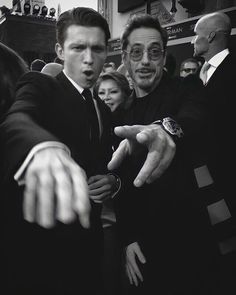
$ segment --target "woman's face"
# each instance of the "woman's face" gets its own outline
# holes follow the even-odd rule
[[[101,82],[98,90],[98,94],[101,99],[108,105],[112,112],[116,110],[119,105],[124,102],[125,97],[121,89],[113,79],[108,79]]]

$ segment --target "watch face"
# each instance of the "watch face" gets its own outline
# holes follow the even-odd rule
[[[163,119],[163,125],[167,132],[168,131],[171,135],[175,135],[180,138],[181,137],[183,136],[183,132],[181,128],[178,124],[177,122],[172,119],[168,117]]]

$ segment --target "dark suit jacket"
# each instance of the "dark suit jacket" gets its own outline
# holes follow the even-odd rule
[[[15,173],[32,147],[41,142],[48,141],[59,141],[67,145],[71,152],[72,158],[84,169],[88,176],[107,172],[106,165],[111,156],[110,127],[110,112],[108,108],[101,100],[96,100],[101,114],[103,130],[99,147],[90,146],[88,120],[84,99],[62,72],[55,78],[39,73],[32,72],[25,75],[20,81],[18,85],[16,101],[13,105],[1,127],[1,139],[4,144],[4,168],[5,176],[4,180],[5,190],[4,200],[5,216],[4,226],[5,232],[5,239],[9,286],[19,293],[23,291],[30,294],[53,292],[50,294],[74,294],[81,288],[88,294],[98,288],[99,276],[99,262],[102,245],[102,235],[100,217],[101,206],[92,202],[91,227],[88,231],[81,227],[78,221],[70,225],[58,224],[55,229],[45,230],[36,225],[28,224],[22,217],[22,190],[12,178]]]
[[[209,135],[210,136],[208,154],[208,164],[212,174],[220,190],[229,192],[235,189],[234,184],[231,180],[232,180],[230,164],[235,158],[234,154],[235,154],[231,140],[234,133],[234,103],[235,81],[235,66],[236,58],[230,53],[217,68],[209,80],[206,86],[207,98],[212,116],[211,117],[211,125]]]
[[[141,247],[147,261],[144,267],[140,264],[144,277],[144,291],[139,294],[194,294],[192,289],[196,288],[196,294],[201,294],[200,286],[196,287],[198,273],[202,252],[202,230],[205,220],[203,215],[198,210],[198,205],[194,198],[193,192],[197,190],[193,173],[191,153],[187,147],[194,148],[195,139],[201,132],[207,119],[207,110],[203,93],[204,89],[198,79],[191,77],[185,80],[173,79],[165,75],[156,89],[147,96],[140,98],[133,97],[133,103],[127,113],[124,124],[148,124],[168,116],[176,119],[181,125],[185,133],[185,138],[177,143],[177,152],[174,160],[163,176],[151,184],[146,184],[140,188],[133,187],[133,181],[145,159],[145,151],[140,149],[137,153],[130,156],[121,169],[120,174],[123,182],[119,198],[116,198],[116,207],[118,227],[125,246],[137,241]]]
[[[218,250],[220,254],[213,256],[214,263],[211,274],[219,278],[215,280],[216,290],[215,294],[236,294],[236,289],[234,279],[236,275],[235,264],[236,266],[236,248],[235,244],[236,238],[236,208],[234,167],[235,159],[235,144],[233,143],[235,123],[234,120],[235,116],[234,111],[235,73],[236,57],[231,52],[217,68],[205,86],[207,100],[209,111],[209,126],[206,133],[206,137],[201,148],[204,152],[204,160],[210,172],[213,182],[210,186],[201,188],[202,200],[205,200],[208,209],[216,205],[219,211],[215,213],[218,221],[212,224],[212,235]],[[224,205],[217,205],[223,203]],[[214,216],[214,209],[212,215]]]

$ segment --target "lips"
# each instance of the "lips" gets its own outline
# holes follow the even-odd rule
[[[91,70],[86,70],[83,72],[87,77],[91,77],[92,76],[94,72]]]
[[[145,74],[149,74],[153,72],[151,69],[142,68],[142,69],[137,70],[138,73]]]

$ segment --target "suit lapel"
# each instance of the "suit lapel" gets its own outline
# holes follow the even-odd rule
[[[63,89],[64,89],[67,94],[66,100],[67,99],[73,100],[76,99],[76,101],[81,101],[84,105],[84,99],[80,93],[79,92],[67,78],[64,74],[65,73],[61,72],[56,76],[56,78],[59,82],[59,83]]]
[[[217,68],[209,80],[207,84],[207,88],[209,86],[213,86],[220,81],[227,77],[222,77],[222,70],[225,73],[229,72],[228,73],[230,76],[230,72],[227,71],[228,65],[230,64],[230,60],[231,60],[230,54],[228,54],[224,60],[222,62]]]
[[[99,112],[99,117],[100,125],[100,132],[101,138],[104,133],[104,130],[108,130],[110,129],[111,119],[111,112],[108,106],[97,96],[96,97],[96,106]]]

